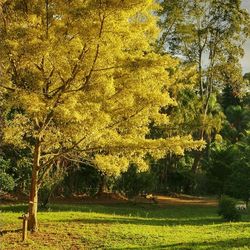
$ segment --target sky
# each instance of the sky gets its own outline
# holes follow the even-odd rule
[[[243,71],[244,73],[249,72],[250,72],[250,40],[249,38],[245,45],[245,54],[241,61],[243,67]],[[247,9],[250,14],[250,0],[243,0],[242,2],[242,6]]]

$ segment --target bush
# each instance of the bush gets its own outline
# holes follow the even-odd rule
[[[13,178],[8,172],[8,171],[11,167],[10,161],[9,160],[5,160],[1,155],[0,158],[0,191],[7,192],[13,191],[13,190],[15,186],[15,182]]]
[[[154,181],[154,177],[149,171],[145,172],[139,172],[137,166],[133,164],[128,168],[127,172],[122,173],[118,180],[117,181],[115,189],[120,192],[124,193],[127,197],[132,198],[140,194],[141,193],[150,193],[153,191]]]
[[[241,219],[241,215],[239,211],[237,210],[236,205],[237,201],[234,199],[228,196],[222,196],[222,197],[219,202],[218,210],[218,214],[223,217],[224,220],[229,221],[238,221]]]
[[[15,187],[15,183],[13,177],[5,173],[1,173],[0,171],[0,191],[4,191],[6,192],[13,191],[14,187]]]

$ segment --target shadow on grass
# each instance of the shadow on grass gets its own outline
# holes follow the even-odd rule
[[[164,226],[171,225],[169,226],[180,225],[205,225],[218,224],[223,222],[217,215],[216,208],[212,207],[172,206],[165,207],[163,208],[153,204],[142,205],[120,204],[111,205],[81,204],[51,204],[48,208],[38,210],[43,213],[64,212],[98,213],[98,215],[95,214],[92,218],[86,218],[86,216],[76,215],[72,217],[54,218],[50,221],[67,222],[75,222],[93,224],[108,224],[117,223],[124,224],[147,225]],[[6,205],[0,206],[0,211],[5,212],[10,212],[23,213],[27,211],[27,205],[22,204],[16,205]],[[247,215],[243,221],[244,222],[250,221],[249,215]],[[112,215],[110,218],[101,215]]]
[[[8,230],[0,230],[0,236],[2,236],[8,233],[13,233],[22,232],[22,229],[15,229],[11,230],[12,229]]]
[[[128,249],[134,250],[145,249],[185,249],[204,249],[208,250],[223,249],[231,249],[240,248],[249,249],[250,243],[250,238],[238,238],[234,239],[224,240],[219,241],[209,242],[201,242],[181,243],[172,244],[166,245],[168,244],[162,245],[154,245],[148,246],[142,247],[144,246],[139,247],[125,248]],[[115,250],[117,248],[110,248],[111,250]]]
[[[45,208],[39,208],[39,212],[91,212],[115,215],[122,215],[126,216],[130,215],[134,216],[149,215],[154,218],[161,218],[166,216],[175,218],[177,214],[179,217],[186,217],[187,215],[197,217],[197,211],[201,216],[210,214],[212,215],[216,209],[212,207],[208,207],[200,206],[202,207],[194,206],[176,206],[160,207],[156,205],[152,204],[139,204],[135,205],[127,203],[129,204],[102,205],[90,204],[52,204]],[[14,205],[4,205],[0,206],[0,212],[25,212],[29,209],[27,204],[16,204]]]
[[[159,226],[168,226],[197,225],[197,226],[202,225],[220,224],[223,221],[220,219],[205,219],[199,218],[195,219],[191,219],[187,217],[186,219],[174,219],[164,218],[160,219],[144,218],[125,218],[113,217],[115,218],[110,218],[108,219],[104,218],[82,219],[64,219],[56,220],[57,222],[74,223],[95,224],[95,225],[100,224],[123,224],[138,225]]]
[[[6,212],[21,213],[26,213],[28,210],[28,205],[26,204],[27,205],[23,204],[15,204],[13,205],[4,205],[0,206],[0,211],[2,212]]]

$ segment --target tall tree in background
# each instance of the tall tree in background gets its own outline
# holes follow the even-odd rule
[[[223,87],[227,83],[237,90],[237,86],[243,82],[241,67],[239,61],[243,54],[243,44],[249,34],[249,15],[246,10],[242,9],[240,0],[177,0],[169,1],[160,1],[162,9],[159,13],[160,17],[160,26],[163,30],[162,35],[158,43],[158,51],[168,51],[180,58],[185,63],[191,64],[196,66],[198,77],[196,84],[196,95],[200,104],[195,106],[196,121],[200,124],[192,131],[196,138],[207,140],[209,146],[211,132],[215,134],[222,127],[218,125],[217,117],[214,116],[211,105],[216,101],[216,96]],[[202,152],[196,152],[192,169],[195,174],[202,156]]]
[[[190,136],[152,140],[145,137],[148,132],[148,123],[153,120],[157,124],[167,122],[167,117],[159,112],[160,108],[174,103],[167,90],[172,83],[172,76],[166,72],[166,68],[176,68],[177,62],[169,56],[161,56],[154,53],[151,47],[158,35],[156,17],[151,13],[159,7],[151,0],[132,0],[127,1],[107,0],[78,0],[72,1],[60,0],[1,0],[0,37],[0,86],[4,99],[3,108],[5,115],[4,141],[30,151],[33,156],[32,177],[29,202],[29,228],[33,231],[37,231],[37,212],[38,190],[45,176],[54,164],[59,164],[62,159],[94,164],[106,173],[119,173],[125,169],[131,161],[143,168],[147,167],[144,161],[144,154],[148,152],[159,158],[168,150],[181,155],[185,149],[197,148],[201,146],[202,142],[193,142]]]

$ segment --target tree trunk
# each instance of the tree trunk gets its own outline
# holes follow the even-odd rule
[[[194,161],[192,165],[191,171],[192,175],[192,179],[190,179],[188,184],[186,188],[187,193],[192,194],[194,194],[196,183],[196,177],[195,179],[198,170],[201,159],[202,159],[203,151],[195,151],[194,154]]]
[[[35,232],[38,231],[37,215],[38,201],[38,177],[40,162],[40,142],[38,141],[35,147],[34,158],[32,172],[32,176],[30,192],[29,203],[29,217],[28,228],[31,232]]]
[[[195,174],[197,173],[198,167],[200,163],[202,156],[202,152],[198,151],[200,152],[196,152],[194,157],[194,161],[192,165],[192,173]]]
[[[38,198],[38,172],[35,166],[33,166],[32,173],[32,178],[30,194],[29,201],[29,218],[28,229],[33,232],[35,232],[38,230],[37,221],[37,216]]]
[[[99,190],[98,188],[97,196],[102,196],[103,194],[107,192],[107,191],[106,175],[104,174],[102,174],[101,179],[99,185]]]

